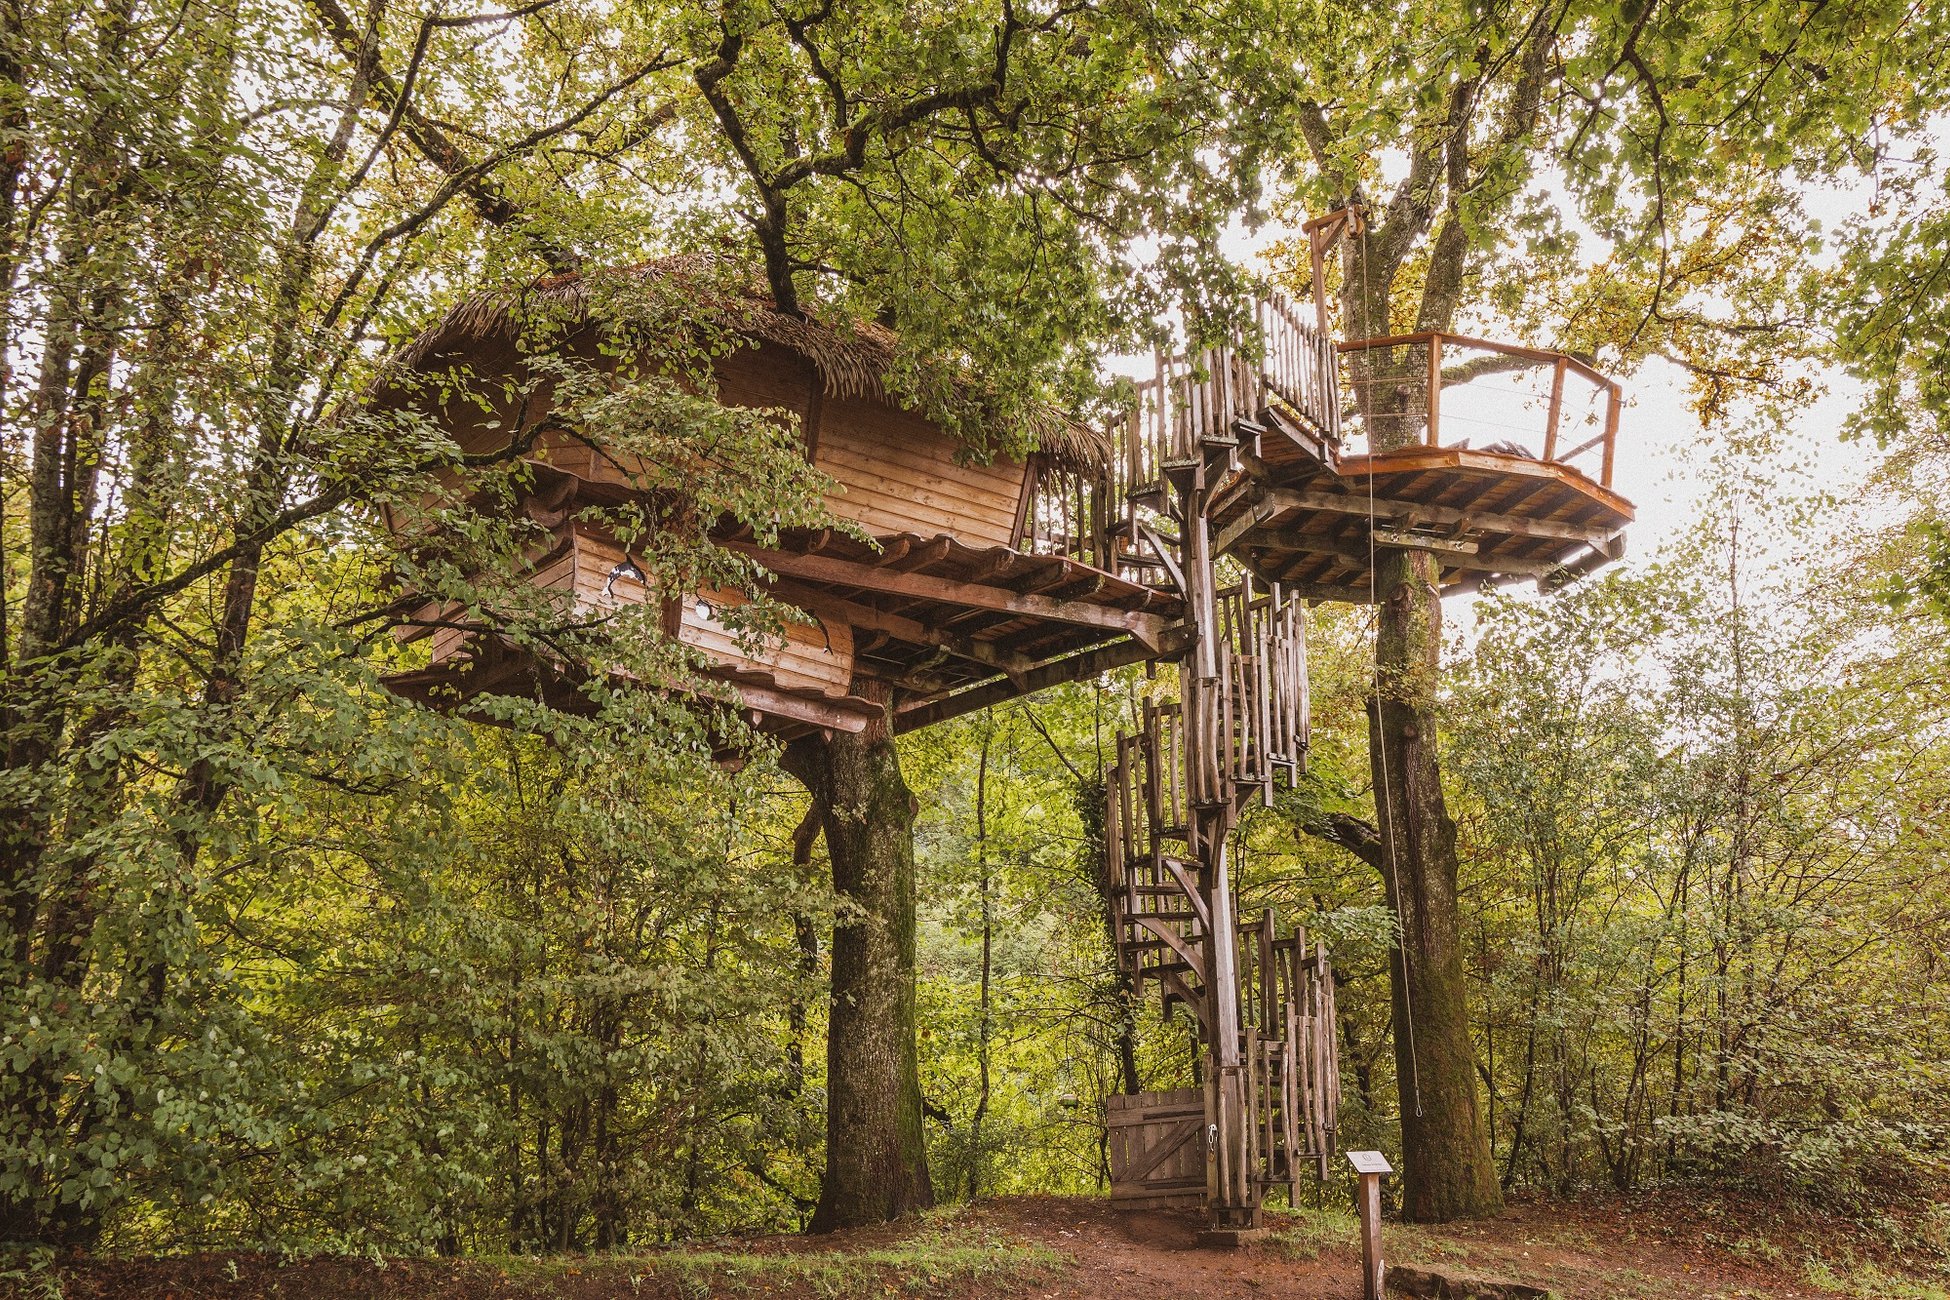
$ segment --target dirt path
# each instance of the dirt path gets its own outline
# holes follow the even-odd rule
[[[1277,1246],[1262,1245],[1236,1250],[1199,1249],[1194,1245],[1200,1218],[1191,1213],[1113,1212],[1105,1201],[1026,1198],[983,1207],[977,1214],[1073,1258],[1076,1262],[1065,1274],[1027,1293],[1048,1300],[1157,1297],[1161,1300],[1214,1300],[1219,1297],[1257,1296],[1277,1300],[1359,1300],[1359,1253],[1332,1249],[1307,1260]]]
[[[1547,1287],[1566,1300],[1652,1300],[1662,1297],[1810,1300],[1844,1294],[1810,1284],[1792,1252],[1768,1241],[1757,1226],[1730,1218],[1724,1208],[1690,1222],[1675,1218],[1671,1203],[1647,1202],[1637,1207],[1610,1201],[1588,1206],[1519,1204],[1494,1221],[1425,1228],[1387,1226],[1384,1258],[1461,1278],[1516,1281]],[[1103,1201],[1035,1199],[1002,1202],[970,1212],[972,1217],[1044,1243],[1077,1260],[1073,1269],[1028,1293],[1051,1300],[1107,1300],[1111,1297],[1266,1297],[1281,1300],[1349,1300],[1360,1295],[1360,1261],[1353,1220],[1339,1215],[1269,1216],[1273,1229],[1267,1242],[1231,1252],[1195,1248],[1198,1219],[1189,1213],[1113,1213]]]
[[[1229,1251],[1196,1248],[1197,1217],[1188,1213],[1117,1213],[1099,1198],[1009,1198],[917,1220],[820,1238],[781,1236],[728,1239],[627,1256],[391,1261],[383,1265],[345,1257],[291,1260],[246,1253],[155,1259],[92,1259],[0,1283],[0,1297],[59,1294],[66,1300],[252,1300],[406,1300],[694,1300],[718,1296],[797,1300],[884,1300],[907,1295],[959,1300],[1215,1300],[1219,1297],[1265,1297],[1269,1300],[1353,1300],[1360,1292],[1354,1222],[1340,1212],[1268,1216],[1273,1230],[1261,1244]],[[1547,1287],[1562,1300],[1802,1300],[1836,1296],[1945,1297],[1939,1273],[1926,1283],[1889,1282],[1898,1261],[1882,1258],[1883,1273],[1855,1271],[1847,1290],[1827,1290],[1810,1282],[1812,1259],[1862,1259],[1862,1245],[1819,1216],[1791,1218],[1760,1198],[1739,1206],[1674,1197],[1519,1204],[1495,1221],[1431,1228],[1387,1227],[1387,1258],[1461,1277],[1499,1279]]]

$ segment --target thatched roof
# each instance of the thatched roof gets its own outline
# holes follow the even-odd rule
[[[887,378],[895,366],[897,339],[892,331],[870,322],[833,326],[778,311],[768,296],[755,289],[726,292],[716,258],[686,254],[632,267],[615,274],[671,286],[686,298],[685,310],[701,322],[790,349],[814,364],[829,396],[905,404],[889,390]],[[592,287],[583,275],[550,276],[520,291],[482,291],[462,301],[392,358],[390,366],[419,371],[484,350],[518,350],[526,324],[540,318],[571,328],[591,320]],[[1108,466],[1113,449],[1107,435],[1050,406],[1038,406],[1027,417],[1035,446],[1054,463],[1066,469],[1098,470]],[[964,391],[979,390],[979,377],[956,376]]]

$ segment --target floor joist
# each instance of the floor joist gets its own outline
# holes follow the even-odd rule
[[[824,555],[803,555],[773,550],[741,542],[726,544],[779,575],[955,605],[991,610],[1128,634],[1155,651],[1161,644],[1166,625],[1161,616],[1077,600],[1063,600],[953,579],[889,570],[878,566]]]

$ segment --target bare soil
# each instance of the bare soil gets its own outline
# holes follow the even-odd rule
[[[913,1221],[819,1238],[779,1236],[729,1239],[640,1254],[545,1259],[392,1260],[229,1253],[159,1258],[87,1258],[6,1274],[0,1296],[54,1296],[72,1300],[248,1300],[257,1296],[304,1300],[610,1300],[682,1300],[711,1296],[749,1296],[791,1300],[933,1295],[954,1300],[1210,1300],[1219,1296],[1348,1300],[1361,1294],[1354,1221],[1342,1211],[1270,1215],[1267,1239],[1236,1250],[1199,1249],[1193,1244],[1199,1220],[1188,1212],[1115,1213],[1102,1199],[1009,1198]],[[1493,1221],[1432,1227],[1387,1226],[1385,1256],[1453,1277],[1525,1282],[1569,1300],[1629,1300],[1674,1297],[1754,1300],[1833,1296],[1950,1297],[1924,1270],[1938,1261],[1897,1259],[1867,1235],[1757,1197],[1745,1202],[1671,1195],[1519,1203]]]

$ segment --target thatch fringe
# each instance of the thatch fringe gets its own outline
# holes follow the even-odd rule
[[[810,361],[822,376],[827,396],[899,403],[886,381],[896,362],[896,339],[892,331],[871,323],[835,327],[780,312],[757,289],[727,293],[717,272],[721,264],[709,255],[681,255],[610,273],[663,283],[683,296],[686,312],[703,323],[791,349]],[[459,302],[438,322],[394,355],[388,366],[408,370],[429,369],[440,363],[459,361],[491,344],[516,347],[532,322],[551,320],[571,329],[589,321],[593,295],[589,281],[579,274],[551,276],[520,291],[482,291]],[[1040,406],[1028,414],[1029,431],[1038,450],[1055,465],[1066,470],[1096,472],[1109,466],[1111,439],[1052,406]],[[964,386],[980,382],[963,376]]]

